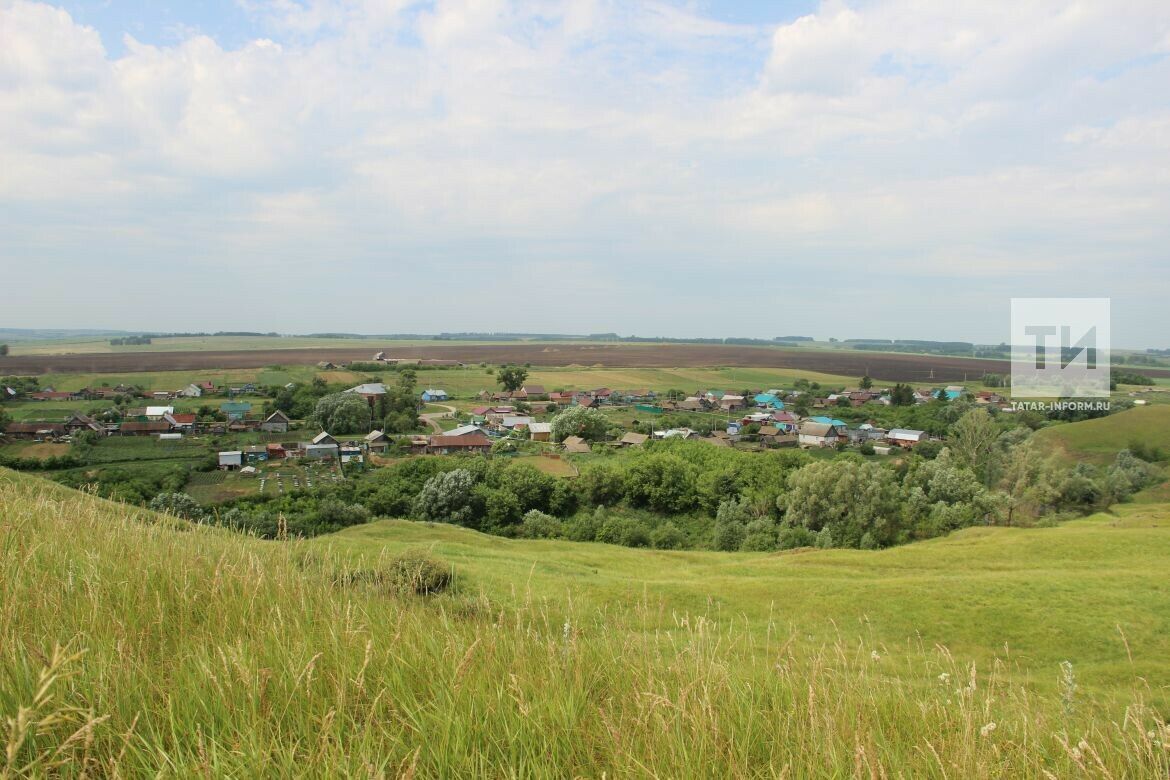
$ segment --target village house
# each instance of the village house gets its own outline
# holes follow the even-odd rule
[[[528,426],[529,437],[534,441],[547,442],[551,439],[551,423],[547,422],[530,422]]]
[[[173,414],[164,415],[163,421],[169,423],[173,429],[183,432],[192,432],[197,421],[197,415],[193,413],[175,413]]]
[[[431,454],[444,455],[464,453],[473,454],[485,454],[491,451],[492,442],[487,436],[480,433],[474,433],[461,436],[435,435],[430,436],[427,442],[427,452]]]
[[[654,432],[654,437],[658,439],[688,439],[697,438],[696,432],[688,428],[677,428],[667,430]]]
[[[390,440],[382,430],[375,430],[366,435],[364,439],[364,444],[369,451],[374,452],[383,453],[390,447]]]
[[[344,391],[347,393],[352,393],[360,395],[372,406],[376,404],[378,399],[387,394],[387,389],[384,383],[364,383]]]
[[[338,444],[337,440],[327,432],[321,432],[311,440],[311,444],[316,445],[333,445],[335,448]]]
[[[169,433],[172,429],[172,424],[165,420],[149,420],[147,421],[133,421],[123,422],[119,427],[118,431],[120,435],[143,436],[155,435],[163,433]]]
[[[286,451],[283,445],[279,443],[267,443],[266,448],[269,460],[284,459],[286,456]]]
[[[771,416],[771,420],[772,424],[785,433],[791,433],[795,432],[798,419],[796,415],[787,411],[775,411]]]
[[[546,399],[548,394],[545,388],[541,385],[525,385],[519,389],[515,395],[519,398],[530,401],[544,398]]]
[[[564,451],[568,453],[589,453],[591,450],[589,443],[584,439],[578,436],[567,436],[562,443]]]
[[[619,445],[623,447],[636,447],[643,446],[649,439],[648,435],[631,431],[625,433],[619,441]]]
[[[449,399],[449,396],[445,390],[439,389],[429,388],[422,392],[421,398],[423,402],[428,402],[445,401]]]
[[[260,424],[260,430],[268,432],[287,432],[290,426],[291,420],[283,411],[276,410]]]
[[[227,416],[229,421],[240,421],[244,420],[252,408],[251,402],[226,402],[221,404],[219,408],[220,412]]]
[[[477,434],[483,434],[485,433],[480,426],[473,424],[464,424],[444,433],[445,436],[452,437],[456,437]]]
[[[27,397],[31,400],[42,401],[69,401],[77,399],[77,394],[70,392],[61,392],[55,391],[51,390],[44,390],[29,394]]]
[[[65,425],[60,423],[30,422],[14,422],[8,424],[4,431],[4,436],[15,439],[42,439],[55,438],[66,434]]]
[[[339,457],[339,446],[331,436],[329,441],[323,441],[319,443],[314,442],[303,445],[302,450],[306,459],[314,460],[329,459]]]
[[[528,416],[523,416],[515,415],[513,416],[505,416],[499,422],[498,427],[504,430],[510,431],[517,428],[522,427],[526,428],[533,423],[533,419]]]
[[[677,409],[687,411],[704,411],[712,404],[706,398],[697,396],[691,396],[675,404]]]
[[[200,398],[203,394],[203,390],[199,385],[192,383],[177,392],[175,396],[189,398]]]
[[[890,430],[886,435],[885,440],[890,443],[900,447],[909,449],[922,442],[928,440],[928,434],[924,431],[919,430],[895,428]]]
[[[814,422],[810,420],[805,422],[799,427],[798,442],[801,447],[835,447],[840,440],[840,436],[837,427],[829,423],[821,422]]]
[[[87,430],[101,435],[105,435],[106,431],[104,426],[89,416],[79,413],[73,413],[64,424],[68,433],[73,434],[79,433]]]
[[[747,407],[746,397],[740,395],[724,394],[719,402],[720,408],[727,411],[731,411],[743,409]]]

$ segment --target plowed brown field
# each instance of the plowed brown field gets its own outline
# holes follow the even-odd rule
[[[471,363],[528,363],[538,366],[687,367],[731,366],[789,368],[849,376],[868,375],[886,381],[930,382],[975,381],[985,372],[1008,373],[1008,361],[939,356],[808,350],[724,345],[520,343],[503,345],[369,346],[346,348],[228,351],[148,352],[35,356],[11,356],[0,359],[0,374],[101,373],[260,367],[270,365],[302,365],[328,361],[336,363],[369,360],[373,352],[384,349],[391,358],[453,360]],[[1154,376],[1170,376],[1170,371],[1146,371]]]

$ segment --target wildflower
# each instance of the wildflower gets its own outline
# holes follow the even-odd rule
[[[571,625],[569,621],[566,621],[563,625],[563,639],[567,642],[570,638],[571,634]]]
[[[990,722],[981,727],[980,732],[981,736],[986,738],[994,731],[995,731],[998,725],[994,722]]]
[[[938,680],[940,684],[944,685],[948,684],[952,676],[948,672],[943,672],[938,675]]]
[[[880,654],[875,650],[871,652],[871,661],[877,662],[881,660]]]
[[[1061,697],[1065,713],[1070,713],[1074,708],[1077,685],[1073,665],[1071,662],[1066,660],[1061,662],[1060,667],[1061,675],[1059,680]]]

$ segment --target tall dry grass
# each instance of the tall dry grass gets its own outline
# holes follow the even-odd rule
[[[575,777],[657,776],[1022,777],[1166,777],[1170,770],[1170,730],[1144,702],[1142,680],[1116,700],[1087,700],[1076,687],[1075,669],[1066,669],[1057,694],[1040,697],[1012,684],[1001,663],[979,669],[939,648],[882,645],[845,635],[812,651],[776,626],[762,633],[700,614],[675,613],[669,630],[656,629],[667,602],[600,608],[533,593],[521,606],[501,608],[463,582],[455,594],[424,599],[393,596],[370,578],[348,575],[346,561],[297,543],[264,543],[212,529],[198,529],[7,473],[0,476],[0,776],[262,776]]]

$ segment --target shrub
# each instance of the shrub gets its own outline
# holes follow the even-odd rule
[[[452,571],[450,565],[421,549],[408,549],[400,554],[391,561],[387,573],[387,580],[393,589],[401,594],[429,595],[439,593],[447,589],[452,580]]]
[[[646,547],[650,545],[651,540],[649,531],[644,524],[631,518],[615,516],[606,520],[601,526],[596,536],[598,542],[623,545],[629,547]]]
[[[672,522],[665,522],[660,525],[651,532],[650,537],[651,544],[655,549],[666,550],[681,549],[685,544],[685,537],[681,531]]]
[[[741,550],[748,551],[765,552],[777,549],[778,545],[777,529],[775,522],[767,518],[761,518],[752,522],[747,525],[744,539],[741,545]]]
[[[793,527],[785,527],[780,530],[778,534],[778,547],[781,549],[793,549],[801,547],[811,547],[815,545],[816,541],[816,534],[801,526],[795,526]]]
[[[555,538],[561,536],[562,524],[558,519],[541,511],[533,509],[524,514],[523,521],[519,527],[519,536],[526,538],[538,539],[547,538]]]
[[[200,523],[205,517],[205,511],[194,498],[185,493],[173,492],[157,495],[149,503],[149,509],[185,519]]]
[[[746,536],[746,531],[743,524],[735,522],[722,522],[716,524],[714,534],[714,549],[721,551],[736,551],[740,549]]]

